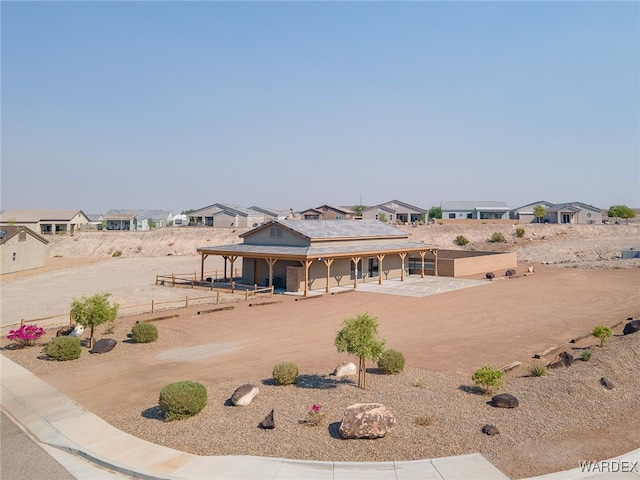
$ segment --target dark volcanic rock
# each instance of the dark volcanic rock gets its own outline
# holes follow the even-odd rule
[[[499,432],[498,428],[494,425],[490,424],[487,424],[482,427],[482,432],[487,435],[491,436],[499,434]]]
[[[514,408],[518,407],[519,403],[516,397],[512,395],[508,394],[498,394],[493,397],[491,401],[491,405],[498,408]]]
[[[258,426],[263,429],[274,429],[275,427],[274,414],[274,410],[272,409],[271,411],[265,418]]]
[[[634,333],[640,331],[640,320],[635,320],[626,324],[623,330],[623,334],[626,335]]]
[[[107,339],[101,339],[96,342],[95,343],[90,353],[106,353],[114,349],[117,343],[116,339],[105,338]]]

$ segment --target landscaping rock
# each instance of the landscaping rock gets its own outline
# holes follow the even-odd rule
[[[244,406],[249,405],[255,396],[258,395],[259,391],[258,387],[254,385],[250,384],[246,384],[237,388],[234,392],[231,398],[231,403],[235,406]]]
[[[490,280],[493,280],[495,278],[495,274],[493,272],[490,272],[486,273],[485,277]]]
[[[602,377],[600,380],[601,385],[606,388],[606,389],[611,390],[615,388],[615,384],[610,380],[605,377]]]
[[[515,408],[519,406],[519,402],[515,396],[508,394],[498,394],[493,397],[491,401],[491,405],[498,408]]]
[[[625,335],[631,334],[640,331],[640,320],[635,320],[628,323],[624,326],[623,333]]]
[[[101,339],[96,342],[93,347],[90,351],[90,353],[96,353],[100,354],[109,352],[114,349],[117,343],[116,339],[105,338],[107,339]]]
[[[56,333],[56,337],[63,336],[69,336],[74,329],[76,327],[73,325],[69,325],[69,326],[58,329]]]
[[[274,414],[274,410],[272,409],[271,411],[265,418],[258,426],[263,429],[274,429],[275,427]]]
[[[344,362],[337,365],[332,375],[338,377],[353,376],[358,373],[358,368],[354,363],[350,362]]]
[[[505,276],[510,277],[515,276],[516,274],[516,270],[514,269],[510,269],[505,272]]]
[[[568,367],[572,365],[574,359],[573,355],[568,352],[562,351],[556,358],[555,360],[548,365],[548,368],[553,368]]]
[[[499,430],[498,429],[495,425],[487,424],[482,427],[482,432],[487,435],[491,436],[499,434]]]
[[[70,336],[76,337],[80,337],[84,332],[85,328],[83,325],[76,325],[69,335]]]
[[[534,268],[533,266],[529,266],[528,268],[527,266],[527,272],[531,274],[534,273]]]
[[[349,406],[345,411],[339,429],[340,435],[346,439],[370,439],[381,438],[388,434],[395,425],[395,419],[390,410],[382,404],[376,403],[363,403]]]

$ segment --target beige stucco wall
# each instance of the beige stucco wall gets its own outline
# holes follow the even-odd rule
[[[280,246],[284,245],[289,246],[309,246],[309,241],[303,237],[292,233],[285,228],[281,226],[282,238],[272,238],[270,235],[270,229],[272,228],[267,226],[263,229],[248,236],[244,237],[244,244],[255,245],[276,245]]]
[[[7,241],[0,246],[1,258],[2,274],[9,273],[43,267],[46,259],[46,244],[45,244],[27,233],[26,240],[22,242],[18,240],[19,234],[7,240]],[[15,260],[12,259],[15,252]]]
[[[459,277],[468,276],[493,272],[498,276],[502,274],[508,269],[515,269],[517,266],[517,256],[515,252],[493,253],[495,252],[474,252],[451,250],[440,250],[438,256],[438,272],[439,276]]]

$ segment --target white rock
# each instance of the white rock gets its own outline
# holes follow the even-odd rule
[[[77,325],[74,329],[68,336],[79,337],[84,333],[85,328],[83,325]]]
[[[344,362],[337,365],[333,373],[336,377],[355,376],[358,372],[357,366],[354,363],[350,362]]]

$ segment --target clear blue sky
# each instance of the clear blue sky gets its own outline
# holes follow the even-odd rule
[[[542,199],[553,202],[580,201],[607,209],[612,203],[640,207],[640,3],[634,2],[59,2],[1,2],[2,93],[1,208],[77,208],[89,213],[103,213],[112,208],[198,209],[216,202],[299,210],[327,203],[336,205],[373,204],[396,199],[427,208],[446,200],[504,200],[511,208]]]

